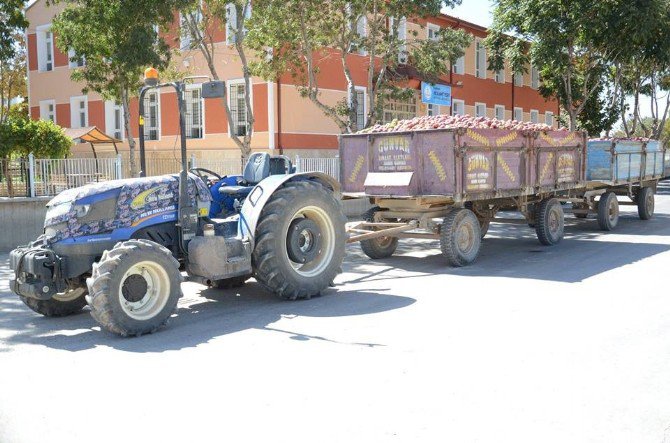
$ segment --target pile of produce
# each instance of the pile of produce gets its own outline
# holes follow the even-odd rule
[[[379,124],[359,131],[357,134],[403,132],[412,131],[467,128],[478,129],[500,129],[513,131],[530,132],[553,131],[555,129],[545,124],[540,124],[528,122],[521,122],[514,120],[500,120],[492,118],[482,117],[475,117],[468,115],[438,115],[436,116],[422,116],[407,120],[395,120],[386,124]],[[568,131],[562,127],[561,131]]]
[[[598,141],[619,142],[648,142],[653,141],[653,139],[644,137],[600,137],[602,138],[589,139],[592,141]]]

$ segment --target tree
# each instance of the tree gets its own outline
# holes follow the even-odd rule
[[[124,130],[129,144],[131,175],[138,176],[138,170],[135,154],[136,145],[130,123],[130,99],[141,86],[142,71],[149,65],[160,70],[168,65],[170,57],[169,47],[158,35],[157,25],[166,26],[172,22],[174,9],[183,5],[179,0],[170,1],[156,0],[68,0],[65,9],[54,19],[53,29],[59,35],[58,44],[60,50],[65,52],[69,49],[74,51],[76,60],[85,60],[85,66],[72,71],[71,78],[75,81],[86,83],[82,92],[95,91],[107,99],[122,103],[124,116]]]
[[[422,18],[438,15],[442,7],[458,4],[459,0],[442,1],[434,0],[409,1],[397,0],[335,0],[324,2],[317,0],[268,0],[254,5],[254,13],[249,21],[248,46],[265,57],[259,57],[250,64],[252,73],[272,81],[289,72],[300,87],[300,93],[314,103],[322,112],[336,123],[343,134],[358,131],[358,100],[352,66],[354,56],[365,56],[367,109],[364,126],[372,126],[380,117],[385,99],[406,96],[415,92],[400,86],[407,77],[405,66],[409,65],[422,77],[436,81],[450,70],[447,62],[453,62],[463,55],[472,38],[463,31],[447,28],[441,29],[435,40],[417,39],[417,32],[408,32],[407,18]],[[323,98],[319,80],[321,65],[330,58],[338,60],[342,74],[346,80],[348,97],[335,105]]]
[[[62,158],[68,153],[72,145],[72,140],[64,134],[62,128],[49,120],[31,120],[25,115],[19,114],[10,116],[0,123],[0,160],[2,164],[2,173],[6,180],[8,193],[11,197],[14,194],[12,176],[9,169],[9,161],[16,157],[24,157],[31,153],[40,158]]]
[[[0,122],[5,121],[8,117],[12,103],[14,98],[27,96],[26,69],[26,61],[25,46],[22,37],[15,35],[15,50],[13,55],[4,58],[0,58]]]
[[[653,137],[649,137],[648,129],[645,132],[645,128],[649,128],[653,126],[654,122],[652,117],[645,117],[641,118],[643,125],[637,125],[635,132],[630,132],[630,126],[626,126],[622,122],[614,134],[614,137],[621,138],[637,137],[650,138],[655,138]],[[661,134],[654,139],[660,140],[666,148],[670,147],[670,125],[666,125]]]
[[[15,37],[18,32],[27,27],[28,23],[25,18],[23,11],[25,0],[2,0],[0,3],[0,61],[4,61],[10,59],[14,56],[16,49],[16,41]]]
[[[223,102],[232,139],[239,148],[243,159],[247,159],[251,152],[251,140],[253,135],[254,115],[251,102],[251,95],[252,81],[249,66],[249,59],[245,49],[246,25],[251,12],[251,0],[237,0],[233,1],[215,0],[200,0],[190,3],[182,12],[182,23],[189,38],[190,43],[186,50],[195,49],[199,50],[203,56],[213,79],[219,80],[220,76],[215,64],[216,50],[215,31],[223,26],[227,37],[227,44],[233,45],[241,64],[244,81],[245,119],[246,126],[242,134],[237,133],[232,129],[235,125],[228,101],[228,91],[226,87]]]

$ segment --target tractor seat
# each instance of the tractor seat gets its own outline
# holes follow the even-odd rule
[[[266,153],[255,153],[250,156],[247,164],[244,170],[243,177],[238,182],[238,186],[220,186],[219,193],[238,199],[243,199],[247,197],[255,185],[259,183],[270,175],[270,155]]]

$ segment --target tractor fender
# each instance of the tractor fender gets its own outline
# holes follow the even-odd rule
[[[247,237],[251,243],[252,249],[255,243],[255,236],[257,224],[263,209],[274,193],[286,183],[293,181],[315,181],[320,183],[333,191],[338,199],[340,194],[340,186],[338,181],[332,177],[326,174],[318,172],[310,172],[306,173],[299,173],[287,175],[274,175],[265,179],[255,186],[246,199],[241,209],[238,230],[242,238]]]

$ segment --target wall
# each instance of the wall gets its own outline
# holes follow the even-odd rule
[[[0,224],[3,228],[2,236],[0,234],[0,251],[6,252],[20,245],[26,244],[35,239],[42,234],[44,221],[46,213],[46,204],[52,197],[42,197],[38,198],[0,198]]]

